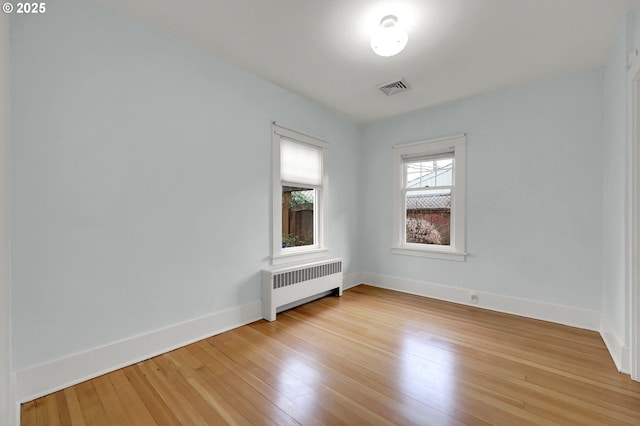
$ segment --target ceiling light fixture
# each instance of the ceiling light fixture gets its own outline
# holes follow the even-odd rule
[[[371,40],[371,47],[376,54],[385,57],[394,56],[404,49],[408,40],[408,35],[398,24],[398,20],[396,16],[392,15],[387,15],[381,19],[380,26],[374,34]]]

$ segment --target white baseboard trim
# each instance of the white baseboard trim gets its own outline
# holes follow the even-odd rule
[[[29,401],[87,380],[178,348],[229,330],[262,319],[262,305],[260,300],[249,304],[226,310],[105,345],[32,367],[16,371],[16,399],[19,403]]]
[[[362,273],[352,273],[348,274],[345,274],[343,278],[343,290],[347,290],[348,289],[356,286],[362,283],[361,277]]]
[[[603,314],[601,317],[601,326],[599,331],[606,346],[611,356],[618,371],[622,373],[629,374],[630,372],[630,348],[624,344],[612,326],[607,317]]]
[[[593,331],[600,331],[600,312],[586,309],[554,304],[508,296],[489,293],[471,289],[460,288],[447,285],[420,281],[365,272],[361,274],[362,282],[374,286],[461,304],[552,322]],[[478,303],[470,303],[470,296],[472,292],[478,295]]]
[[[262,305],[259,300],[245,305],[209,315],[68,356],[63,358],[17,371],[15,375],[16,418],[19,419],[19,403],[32,400],[67,387],[206,338],[255,321],[262,318]],[[528,317],[600,332],[620,372],[629,372],[628,348],[622,345],[605,318],[595,311],[488,293],[445,285],[371,273],[363,272],[346,274],[343,280],[343,290],[363,283],[382,288]],[[469,302],[470,291],[479,295],[478,303],[473,304]]]

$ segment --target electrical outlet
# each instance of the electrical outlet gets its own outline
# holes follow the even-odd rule
[[[479,300],[479,296],[478,294],[474,292],[470,292],[469,297],[471,303],[476,304],[477,304]]]

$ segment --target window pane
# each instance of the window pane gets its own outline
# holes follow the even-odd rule
[[[436,177],[436,186],[448,186],[452,185],[453,179],[453,161],[452,157],[447,159],[443,159],[436,162],[436,170],[437,168]]]
[[[450,245],[451,223],[451,189],[435,189],[433,190],[423,190],[407,192],[405,201],[406,213],[406,243],[442,245]]]
[[[315,218],[314,211],[316,196],[316,190],[311,188],[283,186],[282,201],[282,248],[313,245],[314,243],[314,222]]]
[[[419,188],[443,186],[448,186],[452,185],[453,179],[453,158],[440,159],[405,162],[406,180],[406,188]]]

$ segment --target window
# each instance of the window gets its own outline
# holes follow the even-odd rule
[[[326,153],[328,149],[328,142],[284,127],[274,122],[273,129],[273,250],[272,264],[278,264],[317,257],[325,252],[323,230],[324,206],[326,198]]]
[[[465,176],[465,135],[457,135],[449,137],[413,143],[394,145],[394,173],[396,181],[394,187],[394,242],[392,249],[393,253],[463,261],[466,255],[465,248],[465,194],[464,190]]]

